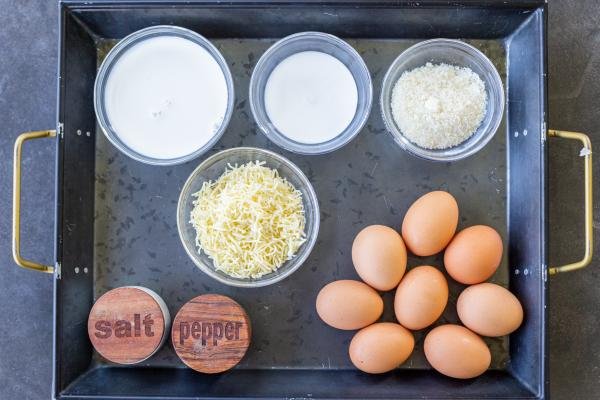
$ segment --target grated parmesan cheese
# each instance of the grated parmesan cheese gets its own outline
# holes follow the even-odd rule
[[[306,239],[305,232],[305,218],[301,192],[279,175],[276,170],[265,167],[263,162],[256,161],[239,166],[229,166],[217,180],[205,182],[200,190],[195,194],[194,207],[191,213],[191,222],[196,230],[196,245],[213,260],[215,268],[235,278],[258,278],[276,270],[286,261],[292,258]]]
[[[423,66],[403,73],[394,86],[392,94],[391,106],[393,118],[401,131],[410,141],[421,147],[429,149],[443,149],[458,145],[467,139],[477,130],[485,115],[487,104],[487,95],[484,83],[479,76],[469,68],[442,64],[427,63]]]

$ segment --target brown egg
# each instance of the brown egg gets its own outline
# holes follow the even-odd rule
[[[518,299],[508,290],[498,285],[490,283],[482,283],[466,288],[460,295],[457,302],[457,312],[462,323],[471,330],[481,335],[494,337],[507,335],[513,332],[521,325],[523,318],[523,309]]]
[[[393,370],[406,361],[413,351],[414,345],[414,339],[412,333],[400,325],[393,323],[385,322],[371,325],[357,332],[350,343],[349,352],[350,358],[352,362],[356,367],[364,372],[376,374],[383,373]]]
[[[405,276],[400,283],[395,294],[394,309],[397,320],[403,326],[412,330],[420,330],[434,323],[442,314],[446,306],[448,298],[448,285],[445,277],[439,270],[431,266],[420,266],[410,270]]]
[[[449,324],[439,326],[430,331],[426,337],[424,343],[425,356],[434,369],[443,374],[450,377],[462,379],[473,378],[482,374],[488,369],[491,362],[491,354],[489,349],[485,343],[480,337],[463,326]]]
[[[319,316],[325,323],[335,328],[346,330],[360,329],[373,323],[380,317],[383,311],[383,300],[376,291],[367,285],[361,282],[352,280],[339,280],[330,283],[323,287],[319,293],[316,300],[316,309]]]
[[[483,282],[493,275],[501,262],[503,251],[503,246],[501,237],[493,228],[483,225],[475,225],[467,228],[459,232],[448,246],[444,255],[444,261],[445,267],[449,275],[455,280],[464,284],[474,284]]]
[[[451,240],[456,230],[459,212],[457,203],[455,199],[450,193],[443,191],[434,191],[426,194],[421,197],[414,202],[407,211],[402,224],[402,236],[409,250],[414,254],[420,256],[427,256],[435,254],[443,250]]]
[[[352,247],[352,257],[353,263],[358,274],[364,282],[376,289],[382,291],[387,291],[396,287],[404,274],[406,267],[406,263],[407,257],[405,245],[399,233],[389,227],[381,225],[371,225],[360,231],[354,240]]]

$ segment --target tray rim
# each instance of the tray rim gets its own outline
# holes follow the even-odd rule
[[[61,120],[62,110],[61,98],[63,98],[65,86],[61,78],[64,65],[64,42],[65,32],[64,19],[67,13],[79,11],[157,8],[169,7],[186,8],[250,8],[275,6],[292,8],[311,7],[354,7],[358,5],[366,5],[370,8],[415,8],[415,2],[408,0],[378,0],[370,2],[366,0],[330,0],[326,1],[314,0],[295,1],[267,0],[231,0],[224,2],[217,0],[193,0],[189,1],[179,0],[170,1],[160,0],[92,0],[88,1],[76,0],[59,0],[59,43],[56,126],[58,134],[56,139],[55,222],[55,259],[56,271],[54,275],[53,318],[54,325],[53,334],[53,359],[52,398],[80,398],[71,394],[66,394],[69,386],[60,391],[59,377],[57,371],[59,367],[58,350],[60,314],[57,310],[60,290],[62,250],[62,210],[63,166],[64,156],[61,145],[63,128]],[[541,14],[542,42],[541,67],[542,67],[541,88],[543,130],[546,131],[548,117],[547,74],[548,66],[547,51],[548,5],[546,0],[520,0],[516,3],[487,0],[420,0],[418,5],[422,8],[454,7],[508,9],[530,9]],[[548,201],[548,163],[546,139],[544,134],[541,149],[542,156],[540,173],[543,184],[541,195],[541,217],[542,269],[547,267],[548,243],[547,239],[549,230],[547,217]],[[548,363],[549,355],[547,351],[548,335],[544,332],[541,351],[543,356],[541,379],[542,385],[537,392],[537,396],[527,398],[544,399],[548,391],[549,384],[548,371],[549,367]],[[548,295],[546,271],[544,269],[542,290],[544,311],[542,315],[543,329],[547,328],[547,317],[545,309]],[[96,396],[83,396],[87,398],[96,398]],[[85,375],[87,370],[75,380]]]

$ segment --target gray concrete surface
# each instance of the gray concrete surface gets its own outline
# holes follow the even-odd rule
[[[52,290],[50,277],[16,268],[10,253],[12,146],[17,135],[23,131],[52,128],[55,120],[55,99],[57,44],[57,9],[55,1],[33,0],[0,0],[0,300],[3,321],[0,336],[0,399],[49,399],[51,382]],[[549,34],[549,88],[550,128],[588,132],[597,149],[600,144],[600,24],[600,5],[597,0],[561,1],[550,1]],[[596,399],[600,397],[600,323],[597,310],[600,303],[600,250],[591,266],[583,271],[550,278],[549,323],[549,340],[551,395],[553,399]],[[576,145],[556,139],[550,142],[550,263],[559,264],[578,258],[583,250],[581,222],[583,218],[582,199],[582,162],[576,155],[580,148]],[[35,260],[52,260],[54,153],[48,142],[37,141],[27,145],[24,155],[24,183],[23,208],[27,211],[23,220],[23,253]],[[600,239],[600,197],[596,196],[594,232]],[[595,176],[600,177],[600,163],[595,162]]]

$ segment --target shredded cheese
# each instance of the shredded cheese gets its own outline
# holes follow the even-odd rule
[[[213,260],[215,268],[235,278],[258,278],[276,270],[286,261],[294,257],[299,248],[305,241],[305,219],[302,195],[293,185],[279,175],[276,170],[265,167],[263,162],[256,161],[239,166],[229,166],[217,180],[205,182],[200,190],[195,194],[194,207],[191,213],[191,221],[196,231],[196,245]]]
[[[431,149],[444,149],[460,144],[471,136],[477,129],[484,118],[487,105],[487,95],[484,83],[480,77],[469,68],[442,64],[428,64],[403,73],[394,86],[392,93],[391,107],[393,117],[401,131],[410,141],[424,148]]]

